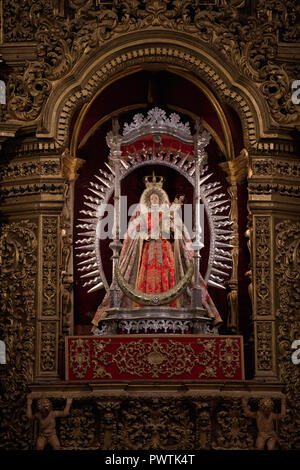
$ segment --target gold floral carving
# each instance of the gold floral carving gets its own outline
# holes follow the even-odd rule
[[[58,221],[57,217],[42,217],[43,225],[43,296],[42,312],[44,316],[55,316],[57,312],[58,270],[57,262],[58,238],[57,234],[58,228]]]
[[[62,447],[67,450],[69,449],[76,450],[93,449],[96,436],[96,418],[92,404],[83,404],[78,408],[74,408],[74,404],[73,404],[70,415],[66,418],[60,421],[58,427],[58,431]]]
[[[281,424],[280,429],[280,438],[287,449],[292,449],[299,448],[299,444],[298,431],[300,427],[300,416],[297,408],[300,401],[300,381],[299,366],[292,363],[291,356],[293,352],[291,346],[294,340],[300,338],[300,243],[300,222],[295,220],[286,219],[278,221],[275,226],[276,238],[276,245],[275,268],[277,290],[278,294],[277,299],[277,307],[276,315],[277,319],[278,341],[278,363],[280,380],[284,383],[284,391],[288,398],[288,406],[287,415]]]
[[[272,370],[273,363],[272,358],[272,339],[273,335],[272,326],[272,321],[257,321],[256,324],[257,349],[256,353],[257,359],[257,366],[258,370],[263,370],[265,371]]]
[[[278,158],[274,158],[254,157],[252,161],[252,174],[253,178],[249,181],[249,193],[257,195],[263,194],[274,195],[278,195],[287,197],[298,198],[300,197],[300,165],[298,161],[291,159],[286,160]]]
[[[295,123],[300,117],[297,108],[291,101],[291,79],[294,75],[289,65],[277,60],[279,39],[287,41],[296,41],[300,35],[296,25],[297,17],[297,8],[295,0],[289,2],[269,0],[258,3],[253,16],[245,17],[239,12],[239,3],[229,2],[196,8],[192,0],[181,2],[174,0],[137,0],[134,5],[128,0],[124,0],[103,5],[98,2],[86,2],[79,8],[71,7],[67,20],[59,12],[57,8],[40,1],[26,0],[18,1],[4,0],[4,41],[36,41],[38,60],[29,62],[23,70],[11,73],[7,84],[8,94],[8,117],[21,120],[32,120],[36,119],[52,87],[52,82],[66,76],[83,55],[115,38],[133,32],[157,29],[187,34],[212,48],[246,77],[250,78],[266,99],[271,114],[275,122],[285,124]]]
[[[41,321],[41,345],[40,354],[41,368],[41,372],[56,372],[57,348],[57,321]]]
[[[295,198],[300,198],[300,184],[285,184],[265,182],[261,182],[259,183],[249,183],[248,190],[249,188],[249,194],[257,194],[255,195],[267,194],[271,195],[276,194],[283,196]]]
[[[137,449],[147,450],[160,449],[164,450],[183,449],[189,449],[193,448],[196,431],[196,424],[192,417],[193,415],[190,402],[174,398],[171,400],[127,400],[122,403],[118,415],[118,420],[117,435],[113,436],[114,448],[130,450]]]
[[[215,412],[217,424],[215,435],[215,440],[213,443],[213,448],[217,450],[226,449],[249,449],[253,448],[253,436],[249,432],[249,420],[245,420],[241,411],[240,400],[238,397],[237,399],[227,400],[223,400],[221,405],[220,403]]]
[[[40,327],[40,373],[43,375],[57,375],[58,355],[58,307],[58,298],[59,292],[58,285],[58,216],[42,216],[41,224],[42,232],[41,236],[42,254],[42,278],[41,301],[41,309],[39,321]]]
[[[256,316],[262,316],[271,314],[271,267],[270,230],[271,232],[270,223],[270,217],[264,216],[255,217],[255,250],[254,267],[256,302]]]
[[[23,178],[35,176],[40,176],[59,175],[60,171],[60,165],[59,160],[37,160],[26,160],[25,162],[23,161],[12,164],[6,163],[0,167],[0,180],[4,181],[17,178]]]
[[[56,195],[63,195],[63,188],[64,188],[63,184],[47,183],[36,183],[20,184],[16,184],[6,183],[5,186],[1,187],[1,196],[6,200],[18,197],[22,198],[27,197],[47,194]]]
[[[26,220],[22,220],[2,225],[0,240],[0,254],[1,262],[0,281],[2,326],[2,338],[5,342],[7,355],[7,376],[1,379],[3,392],[0,398],[0,428],[4,427],[1,431],[1,449],[16,450],[28,448],[31,438],[31,426],[29,422],[20,419],[20,411],[25,405],[25,396],[28,391],[28,383],[33,381],[33,368],[35,357],[35,322],[37,295],[37,225],[34,221]]]
[[[67,140],[69,125],[74,110],[83,105],[86,101],[91,99],[97,92],[99,88],[115,74],[138,64],[153,63],[161,62],[182,67],[194,72],[195,74],[211,84],[220,93],[222,93],[222,98],[236,109],[241,117],[245,131],[245,139],[254,147],[258,145],[256,141],[255,124],[253,113],[244,98],[234,91],[214,69],[214,68],[205,61],[201,59],[199,55],[184,48],[150,46],[139,46],[134,49],[123,52],[116,58],[114,58],[107,62],[92,75],[86,86],[82,86],[82,89],[73,94],[64,104],[58,118],[57,127],[60,131],[57,134],[57,142],[61,145],[65,145]]]
[[[273,177],[279,176],[280,177],[293,177],[300,178],[300,163],[295,160],[282,160],[277,158],[275,159],[267,159],[263,158],[257,159],[256,158],[252,160],[252,168],[253,176],[257,176],[262,177],[266,176],[268,177],[272,176]]]

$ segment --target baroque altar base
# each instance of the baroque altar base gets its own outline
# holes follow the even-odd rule
[[[71,336],[66,338],[66,380],[83,382],[88,381],[98,382],[113,380],[123,381],[156,380],[179,381],[177,380],[194,381],[231,381],[244,380],[243,336],[237,336],[185,335],[141,335],[117,335],[96,337],[90,336]]]

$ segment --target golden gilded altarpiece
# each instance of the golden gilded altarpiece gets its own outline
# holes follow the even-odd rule
[[[297,1],[265,0],[211,0],[206,2],[162,0],[115,1],[81,0],[1,0],[0,78],[6,84],[6,103],[0,105],[1,173],[1,324],[0,337],[6,344],[7,365],[1,367],[1,447],[5,449],[32,449],[36,431],[25,416],[26,396],[31,390],[34,397],[47,396],[59,407],[66,396],[75,397],[70,414],[57,425],[62,449],[251,449],[254,445],[256,432],[250,419],[242,413],[241,394],[251,392],[254,396],[287,397],[287,413],[278,430],[281,449],[299,449],[300,368],[292,362],[292,341],[300,339],[299,252],[299,188],[300,178],[299,145],[300,106],[291,100],[293,80],[300,79],[300,68],[295,65],[300,54]],[[102,383],[69,384],[60,377],[59,358],[63,351],[65,338],[74,332],[73,225],[74,186],[80,167],[85,163],[77,155],[79,132],[90,103],[112,83],[141,70],[167,70],[186,78],[202,89],[218,114],[226,138],[222,148],[227,161],[221,164],[227,176],[233,233],[232,250],[233,271],[227,289],[231,331],[238,330],[238,254],[239,250],[237,185],[244,180],[248,185],[248,244],[251,259],[248,273],[254,336],[254,376],[249,380],[233,383],[166,384]],[[239,155],[235,155],[229,125],[221,108],[225,104],[233,109],[240,119],[245,147]]]

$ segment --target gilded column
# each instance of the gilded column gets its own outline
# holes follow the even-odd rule
[[[61,282],[61,233],[60,226],[65,194],[65,178],[62,172],[60,153],[53,142],[47,141],[41,142],[34,138],[25,138],[25,139],[4,144],[4,158],[2,170],[1,191],[3,201],[1,207],[1,217],[24,227],[29,224],[34,224],[37,241],[37,251],[35,260],[36,278],[28,288],[35,290],[35,297],[33,318],[35,334],[35,358],[33,369],[33,379],[38,380],[42,378],[58,378],[58,344],[61,326],[60,286]]]
[[[285,313],[290,320],[284,319],[285,312],[288,308],[288,302],[283,302],[285,276],[281,271],[286,260],[286,256],[282,256],[283,245],[279,241],[279,234],[284,232],[283,229],[293,225],[293,221],[299,218],[300,168],[298,163],[293,155],[293,145],[274,145],[273,151],[257,151],[251,158],[252,175],[249,179],[249,207],[253,223],[253,277],[253,299],[255,350],[255,378],[270,381],[278,380],[282,375],[281,357],[288,354],[285,349],[284,355],[280,342],[278,345],[278,337],[282,336],[285,329],[294,329],[292,310]],[[292,355],[291,344],[285,343],[284,348],[289,348]],[[282,253],[279,267],[278,260],[278,252]],[[296,302],[299,310],[299,298]],[[293,295],[291,290],[289,295]]]
[[[4,379],[5,401],[3,405],[6,410],[5,421],[14,432],[6,434],[2,445],[14,448],[23,448],[30,445],[30,422],[20,422],[20,409],[24,409],[25,398],[28,391],[28,384],[43,377],[58,377],[58,357],[57,346],[60,316],[58,287],[59,283],[59,268],[58,264],[59,248],[58,225],[63,202],[63,194],[64,180],[61,173],[61,157],[53,142],[46,142],[42,144],[32,137],[3,143],[2,158],[0,172],[0,186],[1,200],[0,215],[2,222],[2,231],[0,236],[1,272],[1,301],[2,319],[1,326],[7,350],[7,379]]]
[[[62,155],[62,173],[65,178],[64,193],[64,202],[60,220],[60,263],[60,300],[61,322],[60,328],[61,342],[61,346],[64,347],[64,336],[73,334],[74,323],[73,292],[73,285],[74,281],[73,274],[73,237],[74,215],[73,206],[74,208],[74,199],[75,183],[78,176],[78,171],[83,165],[85,161],[71,155],[70,151],[67,148]]]
[[[239,234],[238,229],[239,225],[238,214],[238,184],[246,179],[248,171],[248,153],[244,148],[239,156],[233,160],[220,164],[220,166],[225,172],[228,175],[226,179],[229,184],[228,190],[231,200],[230,218],[232,222],[232,239],[230,243],[233,246],[232,251],[232,272],[231,277],[227,284],[228,291],[227,298],[229,314],[227,322],[227,329],[233,333],[239,332],[238,300],[238,270],[239,248]]]

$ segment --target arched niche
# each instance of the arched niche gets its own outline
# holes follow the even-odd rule
[[[217,53],[206,44],[200,44],[193,36],[175,32],[157,32],[153,35],[151,31],[144,31],[142,44],[138,42],[134,34],[109,42],[102,47],[94,50],[80,58],[69,75],[55,83],[43,111],[43,117],[38,129],[37,136],[45,138],[54,138],[59,146],[65,146],[69,137],[70,126],[79,108],[88,106],[91,100],[113,82],[134,72],[149,69],[176,69],[180,73],[199,78],[210,87],[214,95],[235,110],[240,119],[246,148],[256,147],[260,139],[272,131],[267,105],[262,95],[252,82],[241,75],[238,69],[228,62],[224,62]]]
[[[227,191],[228,185],[225,174],[220,167],[220,163],[233,160],[240,152],[244,146],[242,125],[235,111],[226,103],[221,103],[208,85],[195,77],[174,69],[165,69],[157,67],[125,74],[122,78],[118,77],[94,96],[92,100],[74,114],[71,122],[68,145],[73,155],[85,161],[75,185],[74,212],[74,241],[78,239],[78,229],[76,223],[84,206],[84,195],[88,194],[88,186],[100,169],[105,169],[109,151],[105,139],[107,133],[111,128],[112,117],[117,115],[122,129],[125,122],[130,122],[137,112],[145,113],[151,108],[157,105],[169,113],[175,111],[181,116],[183,122],[189,121],[192,129],[195,118],[201,118],[204,126],[212,134],[212,139],[207,149],[209,163],[214,173],[215,180],[221,182],[224,193],[231,199]],[[89,333],[91,319],[104,294],[100,291],[87,294],[87,289],[82,288],[82,284],[75,260],[74,264],[75,284],[74,301],[75,333]],[[244,236],[247,212],[246,206],[247,198],[246,185],[239,185],[239,232],[241,247],[239,273],[239,286],[241,298],[247,296],[247,280],[243,275],[248,269],[249,258]],[[128,188],[128,204],[137,202],[136,198],[142,191],[142,177],[151,170],[145,168],[131,174],[122,185],[122,195]],[[172,196],[185,190],[188,194],[188,198],[192,199],[192,191],[180,175],[171,174],[168,169],[160,167],[162,174],[170,179],[168,189]],[[228,313],[227,292],[218,289],[210,288],[210,292],[223,316],[225,332]],[[240,323],[242,330],[246,335],[250,334],[250,298],[247,305],[241,300],[242,319]],[[111,254],[108,245],[101,251],[105,253],[106,271],[110,276]],[[203,258],[203,267],[207,262],[207,254],[204,249]]]

